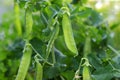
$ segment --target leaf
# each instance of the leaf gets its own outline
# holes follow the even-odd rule
[[[81,18],[86,18],[90,16],[92,12],[92,9],[87,7],[82,7],[84,8],[80,10],[79,7],[74,8],[71,12],[71,16],[69,17],[74,18],[79,16]]]
[[[113,78],[113,70],[111,66],[109,65],[107,66],[106,66],[96,70],[92,75],[92,77],[96,80],[109,80]]]
[[[114,77],[116,77],[120,78],[120,72],[117,71],[114,71],[113,73]],[[120,71],[120,69],[118,70]]]
[[[0,63],[0,72],[6,72],[7,70],[4,64],[2,63]]]
[[[89,18],[92,24],[92,25],[97,26],[101,24],[103,20],[102,16],[97,12],[94,10],[93,10],[91,14],[90,18]]]
[[[34,48],[38,53],[41,53],[39,54],[45,57],[46,48],[46,44],[44,42],[37,38],[33,38],[30,42]]]
[[[98,69],[102,67],[101,65],[102,63],[99,58],[95,55],[94,54],[94,53],[90,54],[89,53],[88,57],[90,64],[96,69]]]
[[[0,61],[1,61],[5,60],[7,56],[7,52],[5,52],[0,50]]]
[[[74,77],[74,71],[72,70],[70,71],[66,71],[61,73],[62,76],[65,77],[65,80],[72,80]]]
[[[50,79],[54,78],[55,77],[59,76],[59,72],[60,72],[57,66],[53,66],[49,67],[50,66],[45,66],[43,72],[44,70],[43,75],[43,77]]]

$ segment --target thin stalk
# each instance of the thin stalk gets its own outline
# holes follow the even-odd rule
[[[120,55],[120,53],[116,50],[110,45],[107,45],[108,48],[112,51],[118,55]]]
[[[52,49],[52,54],[53,64],[57,63],[56,62],[56,60],[54,50],[54,46]]]
[[[53,64],[45,60],[40,54],[41,53],[38,53],[32,45],[29,46],[31,46],[33,50],[36,54],[34,58],[37,59],[35,58],[39,57],[46,63],[50,65],[54,65]],[[39,58],[39,60],[40,60],[40,59]]]
[[[58,23],[55,28],[49,41],[47,47],[46,52],[46,56],[45,60],[47,61],[48,58],[50,54],[52,48],[54,44],[54,42],[56,39],[59,33],[59,28]],[[43,65],[43,67],[45,63],[44,61]]]

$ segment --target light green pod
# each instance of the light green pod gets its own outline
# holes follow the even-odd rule
[[[91,40],[90,36],[86,36],[84,48],[84,57],[87,57],[88,54],[91,53]]]
[[[15,80],[25,80],[26,75],[29,67],[32,53],[32,49],[30,45],[26,45],[24,50],[23,53],[23,54],[20,65],[18,72],[18,73]]]
[[[54,29],[50,39],[48,43],[46,51],[46,56],[47,54],[46,59],[47,59],[49,55],[54,43],[56,39],[59,34],[59,25],[56,25],[55,29]]]
[[[91,78],[89,70],[89,66],[84,65],[86,66],[83,67],[83,80],[91,80]]]
[[[38,62],[36,64],[36,80],[42,80],[43,73],[43,69],[42,65]]]
[[[28,40],[31,36],[32,28],[33,24],[32,13],[30,9],[28,7],[26,10],[26,36]]]
[[[62,25],[64,37],[65,43],[67,47],[72,53],[71,55],[76,56],[78,55],[78,53],[75,41],[73,35],[71,23],[68,15],[66,14],[64,14],[63,17],[62,21]]]
[[[20,15],[19,12],[20,14],[19,7],[19,6],[17,2],[15,0],[14,2],[14,7],[15,19],[15,27],[18,34],[18,36],[22,36],[22,31],[20,19]]]

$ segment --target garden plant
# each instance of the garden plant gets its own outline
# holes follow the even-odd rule
[[[111,34],[110,35],[112,29],[105,20],[104,22],[104,17],[98,12],[94,9],[90,7],[86,6],[87,0],[14,0],[14,9],[11,13],[7,13],[3,15],[4,19],[0,25],[0,35],[3,31],[4,35],[0,39],[0,45],[2,45],[0,49],[0,80],[120,80],[120,55],[119,51],[114,48],[112,43]]]

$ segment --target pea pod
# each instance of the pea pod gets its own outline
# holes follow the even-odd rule
[[[32,49],[30,45],[27,43],[24,49],[22,58],[18,72],[17,76],[15,80],[25,80],[26,75],[29,67],[32,53]]]
[[[47,53],[46,58],[47,59],[53,46],[54,42],[56,39],[59,33],[59,25],[56,25],[56,26],[49,41],[47,46],[46,55]]]
[[[37,73],[36,76],[36,80],[42,80],[43,72],[43,68],[41,64],[37,61],[36,67],[37,69],[36,68]]]
[[[19,37],[20,36],[22,35],[22,31],[20,19],[20,15],[19,12],[20,14],[19,7],[19,6],[17,2],[15,0],[14,2],[14,6],[15,18],[15,27]]]
[[[67,47],[72,53],[71,55],[76,56],[78,55],[78,51],[77,50],[75,41],[73,35],[71,23],[68,15],[67,14],[63,14],[62,25],[64,37],[65,43]]]
[[[89,70],[89,66],[84,65],[86,66],[83,67],[83,80],[91,80],[91,78]]]
[[[88,62],[87,56],[91,51],[91,40],[90,35],[87,35],[85,40],[84,51],[84,58],[87,58],[85,60],[86,60],[85,64],[83,68],[83,80],[91,80],[91,78],[89,70],[89,65],[90,67],[89,60]]]
[[[87,35],[86,38],[84,48],[84,57],[88,57],[87,56],[91,51],[91,39],[89,35]]]
[[[32,13],[30,9],[28,7],[26,10],[26,35],[27,39],[30,39],[32,30],[33,21],[32,17]]]

